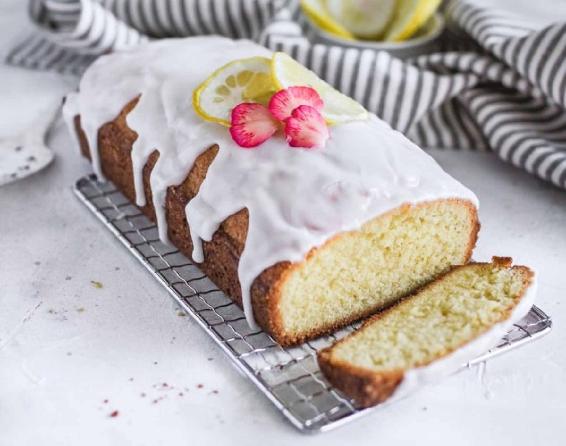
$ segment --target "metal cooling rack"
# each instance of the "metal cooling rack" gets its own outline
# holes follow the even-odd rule
[[[316,359],[316,352],[354,330],[360,324],[355,324],[332,335],[317,339],[292,348],[282,348],[268,335],[260,330],[251,330],[247,324],[242,310],[227,297],[188,259],[172,246],[167,246],[159,241],[156,226],[120,193],[112,183],[98,182],[94,174],[77,180],[74,190],[79,198],[153,275],[165,288],[182,309],[196,321],[226,353],[239,370],[253,382],[294,426],[305,432],[327,431],[374,411],[386,404],[367,409],[360,409],[355,402],[331,387],[320,372]],[[551,319],[541,310],[534,305],[528,315],[507,334],[496,347],[466,365],[472,365],[532,341],[548,333],[551,328]]]

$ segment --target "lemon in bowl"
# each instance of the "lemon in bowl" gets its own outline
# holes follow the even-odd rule
[[[317,43],[362,49],[384,50],[399,58],[413,57],[437,49],[438,39],[444,28],[444,21],[442,15],[436,12],[442,0],[310,0],[310,12],[305,14],[313,26]],[[316,13],[325,20],[312,20]],[[308,0],[302,0],[301,4],[305,12],[304,2]],[[334,31],[341,28],[339,33]]]
[[[380,40],[383,36],[389,24],[393,19],[395,15],[397,0],[326,0],[325,5],[329,15],[357,38],[367,40]]]

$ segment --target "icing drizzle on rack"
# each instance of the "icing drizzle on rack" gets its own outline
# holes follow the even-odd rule
[[[126,118],[128,126],[139,135],[132,148],[132,157],[136,204],[144,205],[146,201],[142,180],[142,169],[154,149],[161,153],[151,173],[150,181],[160,238],[167,243],[167,226],[164,207],[167,188],[183,181],[198,156],[215,143],[219,150],[197,194],[187,205],[186,214],[194,247],[193,261],[203,262],[202,240],[209,241],[222,222],[233,214],[247,207],[249,217],[248,232],[244,250],[240,257],[238,271],[245,313],[249,323],[255,326],[249,291],[254,280],[262,271],[281,261],[300,262],[311,249],[321,245],[337,233],[357,229],[374,217],[406,203],[414,203],[443,198],[464,198],[478,205],[475,195],[443,171],[434,160],[403,136],[373,115],[366,121],[352,122],[334,127],[325,148],[317,150],[290,149],[283,138],[272,138],[254,150],[245,150],[235,144],[226,128],[201,120],[192,109],[191,92],[214,70],[232,60],[247,57],[272,55],[269,51],[249,41],[234,41],[217,36],[157,41],[128,51],[99,58],[87,71],[81,81],[79,92],[67,98],[64,114],[70,126],[73,116],[79,113],[90,149],[93,168],[98,177],[102,176],[97,144],[98,128],[115,118],[127,103],[139,96],[139,102]]]

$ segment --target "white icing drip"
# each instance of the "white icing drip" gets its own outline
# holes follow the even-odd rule
[[[131,51],[100,58],[86,71],[79,85],[78,107],[81,117],[81,126],[85,134],[88,144],[94,172],[99,178],[103,179],[98,148],[98,130],[104,124],[114,119],[125,105],[143,91],[144,78],[143,73],[145,69],[143,65],[139,63],[136,52]]]
[[[64,122],[68,129],[72,139],[77,145],[77,147],[80,147],[80,141],[77,133],[75,129],[74,118],[80,113],[78,99],[78,93],[70,92],[65,98],[64,105],[62,110],[62,114]]]
[[[148,75],[143,93],[133,110],[127,115],[126,120],[129,128],[134,129],[143,129],[144,131],[139,133],[132,146],[132,160],[133,176],[136,195],[136,204],[143,207],[146,203],[146,199],[143,184],[143,169],[151,153],[159,147],[167,147],[170,145],[169,134],[166,123],[159,87],[159,81],[154,76]],[[159,111],[152,116],[146,112],[150,110]]]
[[[424,385],[434,383],[458,371],[464,366],[496,345],[512,326],[524,317],[529,311],[534,303],[537,291],[537,278],[535,274],[530,285],[525,294],[507,319],[495,325],[477,338],[466,344],[449,355],[424,367],[416,368],[405,372],[402,382],[387,403],[401,399]]]
[[[128,126],[138,134],[132,153],[137,204],[145,203],[142,181],[142,169],[150,153],[157,148],[160,155],[150,177],[150,181],[161,240],[168,240],[164,204],[167,188],[182,182],[191,168],[197,156],[213,144],[218,144],[219,150],[196,197],[187,204],[186,213],[194,246],[193,261],[203,262],[202,241],[209,241],[222,222],[237,211],[247,208],[249,215],[248,235],[238,270],[245,312],[250,324],[254,325],[250,296],[251,283],[262,271],[280,261],[300,261],[313,248],[321,245],[337,233],[356,229],[373,217],[407,203],[415,203],[443,198],[464,198],[478,205],[475,195],[443,171],[432,159],[404,137],[373,115],[366,121],[345,124],[331,128],[331,138],[324,149],[308,150],[290,148],[282,137],[274,137],[255,150],[240,149],[232,140],[226,128],[200,119],[193,110],[191,102],[193,90],[218,67],[234,59],[255,56],[270,56],[269,51],[248,41],[233,41],[215,36],[153,42],[138,49],[101,58],[87,72],[80,84],[79,105],[81,121],[91,148],[96,148],[96,131],[101,125],[115,118],[126,103],[141,94],[139,102],[127,118]],[[91,149],[94,171],[100,172],[97,149]]]

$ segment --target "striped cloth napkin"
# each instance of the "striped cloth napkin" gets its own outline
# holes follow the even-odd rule
[[[253,39],[273,50],[285,51],[422,146],[493,150],[500,158],[562,188],[566,188],[566,20],[542,29],[509,14],[462,0],[452,1],[446,9],[449,32],[442,52],[424,55],[405,61],[391,57],[388,53],[365,49],[344,48],[314,43],[312,30],[300,11],[297,0],[31,0],[30,15],[39,31],[8,53],[7,62],[18,66],[76,74],[80,74],[97,55],[133,46],[154,38],[211,34]]]

